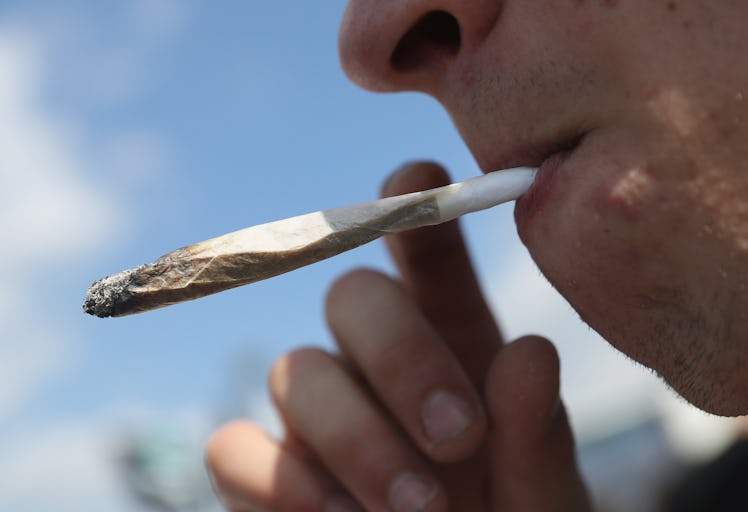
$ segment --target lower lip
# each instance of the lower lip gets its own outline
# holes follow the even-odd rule
[[[515,217],[518,227],[526,223],[534,216],[542,212],[553,189],[554,182],[560,168],[570,155],[573,150],[565,150],[552,155],[542,162],[538,170],[534,183],[526,193],[517,200],[515,207]]]

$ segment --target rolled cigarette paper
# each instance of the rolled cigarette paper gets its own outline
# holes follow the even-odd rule
[[[446,222],[468,213],[488,208],[518,198],[529,188],[535,177],[535,169],[518,168],[495,172],[439,188],[386,198],[370,202],[311,213],[251,227],[178,249],[158,258],[154,263],[142,265],[96,281],[89,287],[83,307],[85,312],[99,317],[122,316],[146,311],[194,299],[282,274],[306,265],[320,261],[374,240],[383,235]]]

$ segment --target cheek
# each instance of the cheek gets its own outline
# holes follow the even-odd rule
[[[610,274],[610,268],[625,268],[634,272],[652,251],[652,246],[674,222],[656,214],[665,198],[657,191],[657,185],[643,167],[639,166],[613,173],[604,174],[589,174],[584,178],[573,176],[564,176],[553,190],[546,193],[544,209],[533,219],[531,227],[522,231],[523,239],[531,248],[541,264],[553,275],[573,274],[579,276]],[[577,171],[575,166],[566,171],[570,174]]]

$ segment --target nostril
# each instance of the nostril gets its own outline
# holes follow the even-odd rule
[[[460,27],[456,18],[452,15],[444,11],[431,11],[418,21],[399,42],[391,57],[391,64],[397,71],[404,72],[413,71],[419,68],[430,65],[446,57],[453,56],[459,51],[461,43]]]

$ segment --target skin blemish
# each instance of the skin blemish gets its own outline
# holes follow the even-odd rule
[[[701,227],[700,235],[721,240],[729,245],[734,253],[744,255],[748,254],[748,205],[744,200],[748,191],[748,182],[738,186],[734,181],[728,181],[726,172],[718,168],[713,168],[692,181],[691,192],[697,199],[699,207],[709,214],[710,218],[715,219],[714,223]]]
[[[654,94],[650,101],[650,106],[665,127],[682,139],[690,137],[697,130],[700,121],[699,117],[693,110],[690,100],[681,92],[676,89],[664,89]]]
[[[609,195],[610,204],[623,214],[624,218],[632,221],[637,219],[642,210],[640,206],[644,199],[649,196],[652,189],[652,181],[643,168],[633,168],[624,174],[624,175],[612,188]]]

